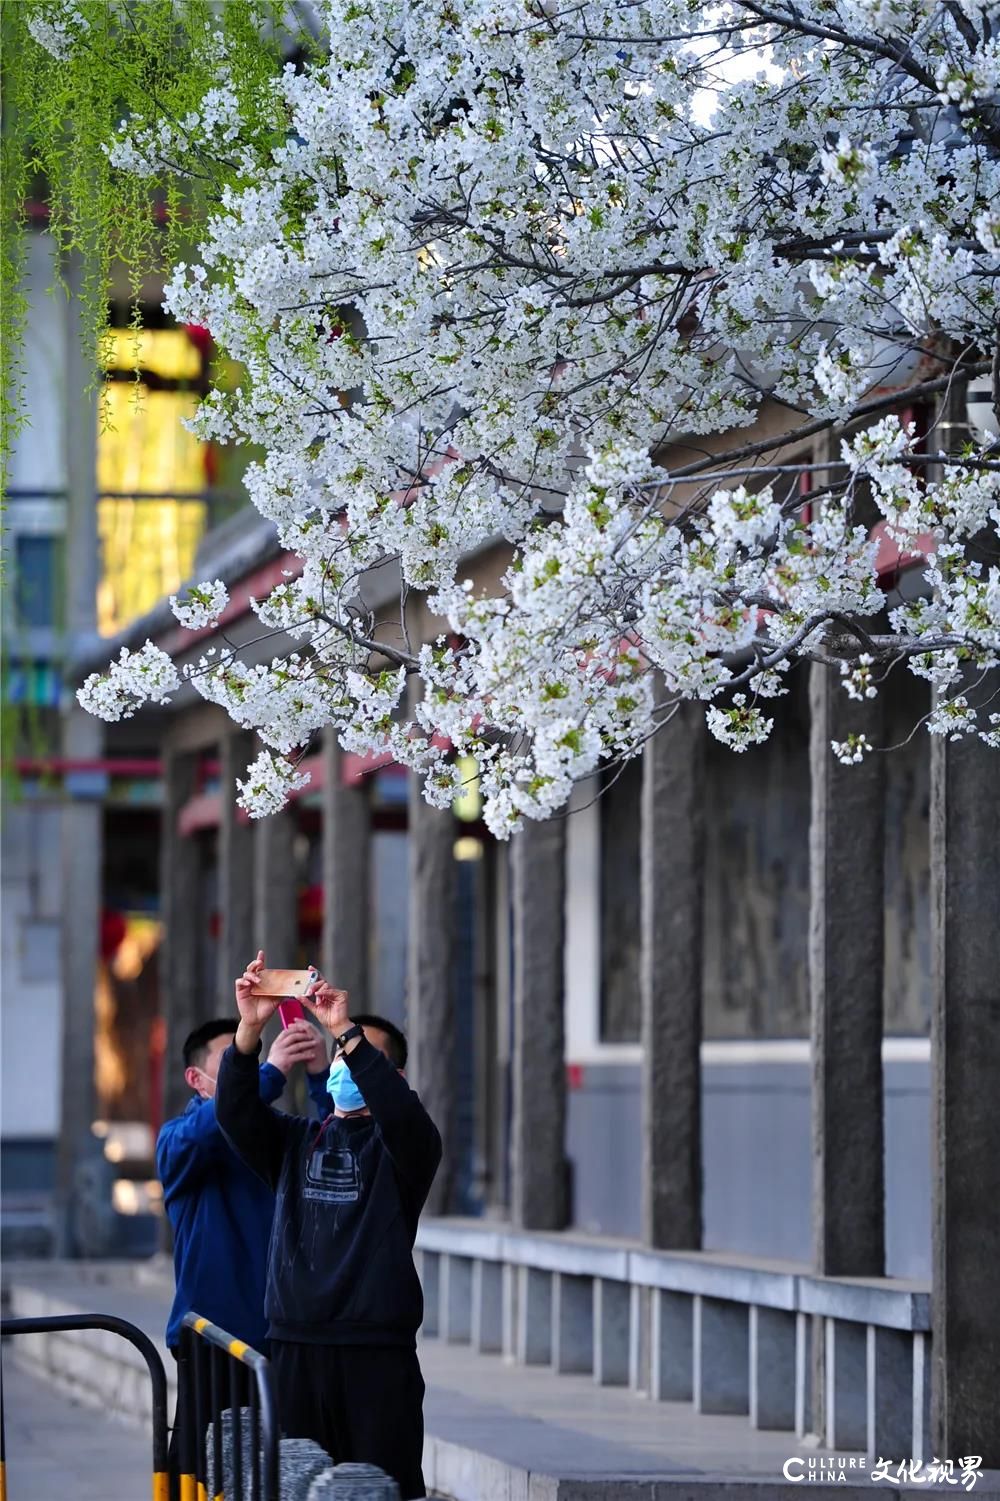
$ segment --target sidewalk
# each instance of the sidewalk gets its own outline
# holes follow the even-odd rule
[[[800,1484],[784,1480],[781,1466],[791,1455],[816,1456],[817,1451],[790,1434],[754,1431],[742,1417],[695,1416],[689,1404],[649,1402],[621,1389],[599,1388],[586,1376],[557,1376],[544,1368],[511,1366],[501,1359],[430,1339],[422,1341],[420,1354],[427,1386],[425,1472],[428,1488],[459,1501],[707,1501],[736,1497],[757,1501],[794,1501],[802,1495]],[[11,1314],[86,1310],[118,1313],[160,1341],[173,1288],[156,1264],[8,1264],[4,1275],[11,1294]],[[113,1373],[107,1335],[101,1348],[62,1349],[53,1375],[81,1387],[90,1382],[92,1400],[123,1405],[131,1388],[143,1389],[140,1371],[131,1384]],[[874,1485],[863,1468],[858,1468],[831,1493],[843,1497],[965,1495],[958,1486]],[[973,1490],[976,1496],[1000,1496],[1000,1474],[981,1477]]]
[[[4,1363],[4,1407],[9,1501],[145,1501],[150,1492],[152,1465],[150,1443],[137,1428],[95,1413],[92,1408],[75,1402],[14,1363],[7,1348]]]

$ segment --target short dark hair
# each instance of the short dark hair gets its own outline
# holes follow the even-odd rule
[[[199,1067],[204,1060],[209,1044],[218,1037],[226,1035],[234,1035],[238,1026],[237,1020],[230,1018],[217,1018],[204,1022],[186,1037],[182,1049],[185,1069],[192,1066]]]
[[[405,1069],[408,1056],[408,1045],[405,1035],[395,1023],[375,1014],[352,1015],[352,1024],[378,1029],[385,1033],[388,1039],[388,1052],[391,1060],[398,1069]]]

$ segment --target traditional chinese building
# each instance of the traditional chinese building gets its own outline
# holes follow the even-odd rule
[[[709,738],[697,706],[681,711],[632,766],[576,790],[571,811],[500,846],[484,831],[473,789],[451,811],[429,809],[400,768],[347,756],[329,739],[309,751],[310,784],[280,815],[251,824],[236,808],[233,786],[255,752],[251,739],[188,685],[166,707],[102,732],[64,696],[59,754],[43,770],[60,779],[59,897],[45,896],[62,958],[48,1004],[62,1019],[63,1076],[48,1121],[68,1245],[79,1222],[79,1174],[116,1077],[145,1136],[184,1102],[178,1043],[199,1019],[232,1009],[232,981],[259,946],[276,965],[315,961],[362,1006],[403,1022],[411,1039],[413,1080],[444,1129],[447,1155],[430,1210],[463,1222],[424,1245],[424,1275],[444,1311],[494,1286],[468,1221],[557,1236],[501,1284],[515,1352],[528,1358],[530,1310],[554,1276],[552,1329],[561,1329],[585,1233],[645,1271],[594,1275],[594,1368],[662,1396],[700,1390],[715,1329],[729,1369],[773,1358],[794,1388],[795,1425],[825,1420],[831,1441],[854,1443],[867,1413],[904,1408],[925,1437],[933,1350],[938,1405],[952,1402],[959,1370],[967,1409],[978,1416],[993,1397],[986,1331],[1000,1327],[986,1248],[996,1229],[1000,1134],[994,1109],[1000,824],[995,757],[984,745],[909,734],[929,706],[913,678],[899,673],[874,705],[852,703],[829,674],[799,668],[774,706],[775,731],[768,745],[738,757]],[[122,646],[152,639],[183,667],[224,637],[268,660],[282,644],[263,640],[249,603],[296,566],[266,524],[244,510],[196,538],[190,576],[224,580],[231,600],[217,633],[181,630],[159,593],[113,604],[114,636],[97,635],[97,572],[72,577],[72,686]],[[894,752],[845,769],[830,756],[829,743],[861,728]],[[660,1356],[672,1338],[697,1355],[686,1385],[672,1386]],[[398,581],[388,568],[365,581],[366,602],[377,612],[398,603]],[[905,562],[885,546],[879,560],[887,600],[912,586]],[[117,784],[154,787],[148,811],[121,813]],[[140,979],[156,951],[159,986],[141,1002],[114,991]],[[467,561],[473,576],[495,578],[506,560],[499,547]],[[144,952],[133,894],[141,889],[158,943]],[[792,1292],[745,1293],[778,1264]],[[414,599],[410,627],[417,640],[437,629]],[[79,495],[101,490],[77,453]],[[735,1409],[762,1416],[752,1380]],[[611,1359],[612,1329],[625,1328],[623,1357]],[[21,857],[42,846],[22,824]],[[127,1039],[108,1023],[132,1009]],[[136,559],[159,555],[147,532]],[[823,451],[778,454],[820,464]]]

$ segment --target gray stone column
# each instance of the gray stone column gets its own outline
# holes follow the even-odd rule
[[[830,1450],[863,1449],[867,1440],[867,1331],[864,1325],[855,1322],[826,1318],[823,1345],[825,1361],[824,1390],[824,1428],[826,1445]]]
[[[490,945],[494,959],[493,1018],[489,1031],[495,1042],[492,1058],[494,1083],[490,1098],[489,1142],[490,1190],[485,1212],[504,1219],[509,1213],[510,1157],[509,1148],[510,1101],[508,1085],[512,1044],[513,963],[511,925],[512,904],[510,842],[496,844],[494,851],[495,886],[490,921],[492,931]]]
[[[472,1317],[471,1340],[474,1349],[482,1353],[499,1353],[503,1346],[503,1265],[498,1262],[477,1259],[473,1265],[472,1292]]]
[[[253,949],[264,949],[268,967],[278,968],[298,967],[297,868],[295,854],[297,819],[295,808],[291,803],[275,814],[256,820],[253,830]]]
[[[650,1289],[649,1343],[650,1347],[650,1394],[653,1400],[691,1401],[693,1397],[694,1351],[694,1298],[689,1294],[658,1288]]]
[[[529,1229],[556,1230],[568,1224],[567,1168],[565,1151],[564,935],[566,817],[557,816],[544,822],[528,821],[512,841],[511,854],[514,939],[511,1160],[511,1217],[514,1224]]]
[[[64,802],[60,819],[61,860],[60,879],[62,918],[60,926],[62,991],[63,995],[61,1037],[52,1041],[61,1059],[60,1120],[56,1168],[57,1235],[59,1255],[71,1255],[75,1249],[71,1219],[71,1206],[77,1165],[83,1158],[95,1115],[95,996],[102,901],[101,879],[104,814],[102,801],[75,799]],[[73,708],[63,721],[62,746],[65,756],[86,759],[100,756],[103,737],[101,724],[80,708]],[[6,1003],[17,1004],[13,992]]]
[[[407,1028],[411,1051],[408,1073],[415,1088],[442,1135],[443,1157],[426,1205],[427,1214],[445,1214],[450,1207],[454,1185],[454,1134],[456,1117],[454,957],[455,927],[454,817],[451,811],[432,808],[423,798],[417,778],[411,775],[409,793],[409,898]]]
[[[751,1427],[762,1429],[778,1429],[794,1431],[797,1364],[797,1327],[796,1314],[780,1309],[751,1305],[749,1322],[749,1410]]]
[[[932,1035],[932,1449],[943,1457],[982,1454],[984,1469],[1000,1467],[1000,1280],[997,1276],[995,1251],[1000,1242],[1000,1111],[996,1103],[1000,1064],[1000,756],[973,736],[953,742],[935,736],[931,742],[932,925],[934,976]],[[984,692],[969,700],[980,701],[997,686],[995,671]]]
[[[94,1058],[94,1000],[102,894],[103,807],[101,801],[66,800],[60,818],[62,919],[61,923],[62,1039],[52,1045],[61,1054],[60,1123],[56,1169],[57,1243],[63,1255],[71,1251],[69,1209],[75,1170],[88,1142],[95,1113]],[[97,642],[96,597],[100,567],[95,489],[97,419],[92,342],[84,325],[80,293],[86,272],[81,256],[67,256],[62,267],[71,298],[67,299],[62,360],[65,392],[63,441],[67,494],[65,549],[65,631],[76,653]],[[104,747],[104,725],[78,707],[73,697],[61,723],[61,754],[69,759],[97,759]]]
[[[558,1272],[554,1274],[552,1319],[552,1366],[557,1373],[592,1373],[594,1369],[594,1278]]]
[[[644,750],[640,850],[642,881],[641,915],[642,1083],[643,1144],[642,1181],[643,1238],[650,1246],[667,1249],[699,1249],[702,1236],[701,1085],[703,883],[704,879],[704,814],[703,803],[704,709],[696,703],[683,703]]]
[[[749,1308],[738,1303],[698,1295],[694,1297],[693,1341],[693,1398],[695,1413],[727,1413],[748,1414],[750,1409],[749,1344]]]
[[[555,1273],[527,1265],[522,1265],[515,1268],[518,1286],[517,1303],[517,1361],[526,1365],[549,1365],[552,1357],[552,1302]]]
[[[221,1015],[232,1002],[234,982],[255,954],[253,861],[254,857],[254,825],[238,816],[236,779],[245,777],[246,770],[255,753],[255,740],[251,734],[233,729],[220,742],[221,778],[221,809],[218,850],[218,896],[221,925],[217,954],[217,986],[216,1009]]]
[[[810,682],[811,733],[810,922],[809,947],[813,1085],[813,1237],[815,1270],[826,1275],[882,1275],[884,1267],[883,1077],[882,1073],[884,886],[884,755],[870,753],[860,765],[843,766],[832,753],[831,742],[863,731],[874,746],[882,745],[880,700],[859,703],[848,698],[838,674],[814,665]]]
[[[593,1282],[594,1376],[597,1384],[623,1386],[628,1385],[629,1369],[630,1295],[629,1284],[598,1277]]]
[[[368,785],[344,786],[341,779],[342,752],[332,731],[327,731],[324,744],[325,778],[323,796],[323,824],[322,845],[324,912],[322,965],[325,974],[335,979],[336,985],[349,991],[355,1010],[369,1009],[370,862],[370,811]]]
[[[298,933],[298,885],[295,847],[298,821],[294,803],[287,805],[279,812],[255,821],[253,832],[253,938],[251,958],[259,948],[264,950],[268,968],[296,968],[303,958],[318,964],[317,956],[300,956]],[[302,1094],[304,1080],[301,1073],[288,1085],[278,1104],[280,1109],[297,1114],[311,1112]],[[261,1058],[266,1059],[271,1045],[282,1029],[280,1018],[276,1011],[263,1030]],[[228,1008],[236,1011],[231,989],[227,994]]]
[[[451,1343],[470,1343],[472,1336],[473,1310],[473,1275],[474,1265],[471,1258],[459,1255],[445,1254],[441,1260],[440,1315],[440,1337]]]
[[[419,1249],[416,1253],[416,1262],[420,1277],[424,1300],[424,1314],[422,1329],[424,1336],[440,1337],[441,1313],[442,1253]]]
[[[914,1336],[910,1331],[883,1328],[869,1324],[866,1331],[866,1349],[867,1453],[875,1455],[912,1454],[914,1445]]]
[[[206,917],[200,906],[200,866],[197,840],[177,833],[178,814],[196,790],[197,755],[166,750],[163,763],[164,797],[161,833],[161,912],[164,928],[161,970],[161,997],[166,1026],[166,1048],[164,1068],[164,1120],[182,1112],[191,1096],[184,1081],[181,1048],[185,1037],[197,1023],[216,1012],[198,993],[198,967],[199,937]]]

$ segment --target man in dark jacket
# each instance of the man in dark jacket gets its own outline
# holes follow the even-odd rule
[[[278,1002],[255,994],[256,977],[265,964],[261,952],[235,986],[241,1022],[220,1066],[216,1104],[220,1126],[241,1157],[277,1195],[269,1255],[265,1308],[281,1425],[285,1435],[313,1438],[338,1462],[374,1463],[397,1480],[404,1501],[425,1496],[422,1468],[424,1386],[414,1345],[423,1314],[422,1295],[412,1256],[418,1218],[441,1158],[440,1134],[402,1075],[406,1042],[396,1028],[374,1016],[351,1022],[347,994],[318,979],[305,1003],[334,1038],[335,1052],[328,1085],[335,1109],[322,1123],[271,1112],[261,1100],[256,1081],[261,1032]]]

